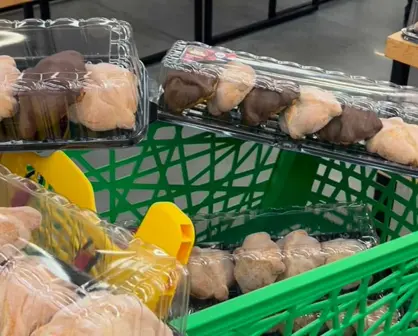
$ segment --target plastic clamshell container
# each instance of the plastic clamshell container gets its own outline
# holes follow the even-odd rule
[[[406,40],[411,42],[418,43],[418,26],[417,24],[413,24],[413,25],[406,27],[401,30],[402,37]]]
[[[59,195],[47,190],[37,183],[10,173],[4,166],[0,166],[0,214],[18,216],[25,223],[33,223],[28,219],[42,217],[41,225],[26,224],[27,229],[19,232],[26,250],[49,260],[49,264],[56,265],[57,272],[68,281],[88,292],[119,289],[136,296],[159,318],[168,324],[173,321],[176,330],[181,333],[185,330],[189,296],[189,276],[185,266],[157,246],[143,242],[127,230],[99,219],[96,214],[88,210],[82,210]],[[38,215],[24,216],[28,211],[34,211]],[[22,248],[22,244],[11,243],[18,248]],[[0,230],[0,245],[2,243]]]
[[[146,134],[149,116],[148,81],[146,69],[139,59],[134,41],[132,28],[129,23],[115,19],[95,18],[80,20],[65,18],[54,20],[27,19],[22,21],[0,20],[0,32],[3,42],[0,48],[0,151],[37,151],[64,148],[109,147],[131,146],[140,141]]]
[[[364,251],[378,244],[378,238],[373,228],[367,207],[361,204],[349,203],[350,204],[316,205],[305,207],[297,207],[205,215],[198,215],[191,219],[200,235],[189,261],[189,268],[191,283],[191,301],[190,306],[193,311],[200,310],[233,297],[253,291],[273,283],[278,282]],[[351,291],[358,288],[359,282],[345,286],[344,290]]]
[[[410,86],[400,86],[384,81],[376,81],[360,76],[352,76],[338,71],[329,71],[316,67],[281,61],[268,57],[256,56],[246,52],[235,51],[221,47],[213,47],[197,42],[177,41],[162,61],[158,102],[152,105],[158,112],[159,119],[177,124],[191,126],[285,149],[354,163],[418,177],[418,152],[415,147],[411,149],[412,158],[398,158],[399,148],[386,150],[386,143],[369,146],[369,140],[387,130],[382,119],[400,121],[402,130],[414,134],[418,123],[418,89]],[[391,144],[402,142],[400,141],[386,141]],[[386,132],[384,139],[389,139]]]
[[[135,335],[148,334],[151,330],[154,335],[167,336],[176,335],[169,326],[164,323],[136,296],[131,293],[116,287],[94,291],[88,291],[73,284],[70,279],[64,279],[59,268],[59,264],[54,265],[53,258],[48,259],[45,251],[40,255],[32,255],[18,249],[13,244],[7,244],[0,247],[0,257],[4,256],[5,251],[8,255],[0,269],[0,292],[1,304],[0,331],[2,335],[42,336],[53,335],[68,335],[81,336],[87,333],[94,335],[116,335],[122,328],[126,335]],[[9,254],[14,248],[14,254]]]

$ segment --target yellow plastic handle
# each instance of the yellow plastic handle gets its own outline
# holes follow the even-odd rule
[[[186,265],[193,247],[195,238],[195,233],[193,224],[189,217],[184,214],[174,203],[166,202],[159,202],[153,204],[149,209],[135,236],[136,237],[147,243],[156,245],[162,249],[169,255],[176,258],[181,264]]]
[[[19,153],[5,153],[1,155],[0,162],[8,168],[13,173],[22,176],[27,175],[27,167],[31,166],[44,178],[48,185],[52,186],[55,192],[65,197],[71,202],[83,209],[88,209],[96,212],[96,207],[94,193],[91,183],[77,165],[62,151],[57,151],[47,157],[41,157],[34,153],[29,152]]]

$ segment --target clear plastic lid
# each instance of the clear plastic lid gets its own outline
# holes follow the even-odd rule
[[[378,238],[373,228],[367,208],[362,204],[313,205],[308,207],[298,207],[206,215],[197,215],[192,220],[201,237],[189,260],[189,269],[191,281],[191,308],[198,310],[240,295],[289,278],[354,255],[378,244]],[[345,286],[346,291],[358,288],[359,282]]]
[[[128,335],[147,335],[172,336],[173,332],[170,327],[163,322],[136,296],[120,288],[104,289],[97,291],[87,291],[74,285],[71,281],[65,280],[58,273],[54,265],[44,261],[43,257],[30,255],[17,250],[15,254],[2,263],[0,270],[0,331],[2,335],[37,336],[80,335],[115,335],[122,330]],[[9,252],[13,245],[3,245],[0,249],[0,255],[4,249]]]
[[[402,29],[401,31],[402,37],[406,40],[411,42],[418,43],[418,22]]]
[[[335,71],[328,71],[321,68],[280,61],[267,57],[256,56],[245,52],[237,52],[221,47],[211,47],[198,42],[177,41],[171,48],[162,62],[158,103],[159,119],[183,125],[188,125],[282,148],[398,172],[418,176],[418,135],[415,129],[418,125],[418,89],[410,86],[398,86],[385,81],[376,81],[360,76],[354,76]],[[387,132],[385,121],[392,123],[400,120],[404,123],[392,132]],[[384,138],[377,143],[377,149],[368,144],[377,137]],[[400,154],[406,147],[407,156]]]
[[[40,258],[56,276],[81,288],[85,291],[116,291],[121,290],[125,293],[133,294],[139,299],[162,321],[173,324],[178,332],[184,332],[188,310],[189,292],[189,278],[186,268],[175,259],[156,246],[145,243],[133,237],[132,233],[122,228],[114,226],[105,221],[100,220],[94,212],[79,209],[62,197],[29,180],[12,174],[1,165],[0,170],[0,187],[1,193],[0,206],[0,244],[7,246],[0,255],[0,263],[15,255],[17,251],[24,249],[25,253]]]
[[[114,19],[92,18],[87,20],[61,19],[44,21],[36,19],[17,21],[0,20],[0,33],[3,42],[0,47],[0,151],[33,150],[45,150],[63,147],[77,148],[86,147],[107,147],[133,145],[144,137],[148,124],[148,80],[146,70],[138,57],[131,26],[127,22]]]

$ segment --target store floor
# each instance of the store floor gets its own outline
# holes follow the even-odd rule
[[[332,70],[338,70],[357,75],[361,75],[381,80],[388,80],[390,75],[391,61],[383,56],[386,37],[401,28],[406,0],[336,0],[321,6],[320,10],[312,14],[290,22],[225,43],[225,46],[238,50],[246,50],[259,55],[266,55],[282,60],[294,61],[306,65],[317,66]],[[193,0],[65,0],[60,2],[54,2],[51,7],[52,17],[66,17],[85,18],[94,16],[113,17],[129,21],[134,27],[135,37],[140,56],[145,56],[169,48],[173,42],[179,39],[193,40]],[[267,0],[222,0],[214,1],[214,31],[217,33],[234,28],[265,18],[267,9]],[[105,151],[94,151],[88,157],[93,166],[98,167],[107,163],[108,157]],[[108,192],[98,195],[99,211],[107,210],[109,198]],[[128,201],[136,203],[150,196],[145,192],[137,192]],[[279,0],[281,9],[306,0]],[[135,155],[135,149],[118,150],[118,158]],[[19,19],[23,16],[21,11],[1,15],[0,18]],[[159,65],[149,67],[151,78],[158,78]],[[418,71],[412,70],[410,83],[418,86]],[[182,181],[180,171],[169,178],[170,181]],[[133,173],[128,169],[124,172],[119,172],[118,177]],[[206,162],[195,162],[196,167],[204,167]],[[184,132],[195,132],[189,129]]]
[[[335,0],[322,6],[319,11],[308,16],[244,37],[223,44],[234,49],[251,51],[256,54],[271,56],[279,59],[292,61],[307,65],[312,65],[359,75],[369,76],[376,79],[387,80],[390,74],[391,61],[382,56],[387,35],[400,29],[403,18],[403,9],[407,0]],[[193,40],[193,0],[65,0],[51,4],[52,17],[66,17],[85,18],[94,16],[113,17],[126,20],[132,23],[140,56],[145,56],[168,48],[178,39]],[[221,1],[214,1],[214,33],[239,27],[266,17],[268,0],[235,0]],[[278,10],[307,1],[305,0],[279,0]],[[22,17],[22,12],[1,14],[1,18],[18,19]],[[157,76],[159,66],[151,66],[150,70],[153,77]],[[411,83],[418,84],[418,74],[414,72],[411,76]]]

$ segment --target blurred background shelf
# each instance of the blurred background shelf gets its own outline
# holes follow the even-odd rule
[[[218,33],[215,31],[217,19],[217,1],[209,0],[189,0],[193,2],[193,20],[193,36],[183,38],[207,43],[212,45],[239,38],[255,32],[293,20],[312,13],[320,8],[320,4],[332,1],[334,0],[311,0],[300,3],[293,1],[284,5],[282,1],[272,0],[268,0],[263,14],[258,20],[254,21],[244,19],[242,23],[239,27],[229,29]],[[5,0],[0,5],[0,13],[18,9],[23,9],[23,18],[35,18],[35,12],[34,7],[39,5],[39,17],[44,20],[52,18],[58,18],[59,16],[51,14],[50,3],[73,2],[70,0],[65,1],[55,0]],[[159,62],[164,56],[167,50],[165,49],[142,57],[141,58],[145,65],[149,65]],[[232,5],[228,8],[232,17],[235,10]],[[84,3],[87,9],[90,4]]]

